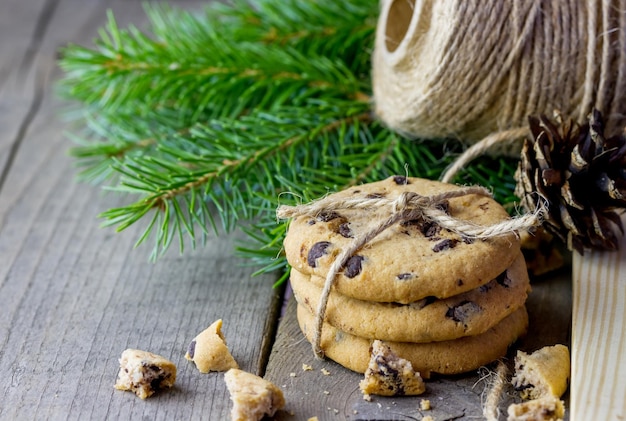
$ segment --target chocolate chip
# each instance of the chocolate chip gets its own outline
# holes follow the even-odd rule
[[[387,385],[388,390],[394,395],[401,396],[405,394],[405,390],[403,384],[399,371],[395,368],[391,366],[385,357],[377,355],[375,358],[375,361],[378,369],[377,374],[386,379]]]
[[[317,267],[317,259],[326,254],[327,248],[332,244],[328,241],[321,241],[314,244],[309,251],[307,257],[307,262],[310,267]]]
[[[511,284],[511,280],[508,276],[508,271],[505,271],[499,275],[496,279],[497,283],[505,288],[509,288]]]
[[[432,248],[433,252],[439,252],[453,248],[457,245],[458,241],[459,240],[453,239],[444,239],[438,243]]]
[[[161,384],[170,374],[165,372],[160,367],[154,364],[149,364],[145,362],[142,362],[143,367],[146,369],[143,374],[143,381],[150,383],[151,388],[155,391],[159,389]]]
[[[421,230],[423,234],[426,238],[431,238],[436,236],[441,230],[441,226],[433,222],[424,222],[424,223],[421,228]]]
[[[152,390],[158,390],[161,388],[161,384],[170,377],[170,373],[162,372],[160,372],[155,374],[156,375],[152,378],[147,378],[145,379],[150,381],[150,386]]]
[[[331,211],[323,211],[318,214],[316,218],[319,221],[324,222],[328,222],[332,220],[340,217],[340,216],[337,212]]]
[[[479,292],[484,293],[490,290],[492,287],[491,283],[486,284],[482,285],[478,288]]]
[[[465,236],[462,236],[462,241],[466,244],[473,244],[475,240],[476,239]]]
[[[394,175],[393,180],[397,185],[406,185],[410,184],[406,176],[395,176]]]
[[[371,199],[378,199],[383,198],[387,195],[384,193],[371,193],[366,195],[366,198]]]
[[[530,383],[528,384],[522,384],[518,386],[516,386],[513,388],[517,391],[523,391],[527,389],[533,388],[536,387],[532,384]],[[522,367],[518,369],[521,370],[522,370],[523,366]]]
[[[161,388],[160,386],[162,382],[166,379],[166,376],[158,376],[150,381],[150,386],[152,390],[158,390]]]
[[[149,370],[155,373],[157,373],[161,371],[161,368],[155,364],[150,364],[143,362],[142,365]]]
[[[348,222],[339,225],[338,230],[339,234],[344,237],[347,238],[353,238],[354,236]]]
[[[456,322],[461,322],[463,323],[475,313],[480,311],[480,307],[476,303],[466,300],[454,306],[449,308],[446,313],[446,317],[450,318]]]
[[[316,224],[316,220],[314,219],[310,219],[307,221],[307,225],[312,226],[310,225],[314,225]]]
[[[431,221],[426,221],[422,219],[413,219],[406,221],[402,222],[401,225],[407,227],[415,227],[426,237],[431,239],[435,239],[437,235],[441,232],[441,227],[437,224]]]
[[[191,340],[193,341],[189,344],[187,352],[188,356],[193,359],[195,352],[196,341],[195,340]]]
[[[405,280],[413,278],[414,275],[411,273],[403,273],[396,275],[396,279],[399,280]]]
[[[365,258],[362,256],[356,255],[349,258],[345,265],[344,275],[349,278],[353,278],[360,274],[362,270],[362,262]]]
[[[458,279],[457,281],[457,285],[459,286],[463,286],[464,285],[464,281],[462,279]]]

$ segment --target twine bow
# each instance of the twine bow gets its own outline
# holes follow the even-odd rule
[[[371,229],[356,236],[350,246],[343,249],[329,268],[316,312],[316,321],[312,341],[313,351],[318,358],[323,358],[324,352],[321,346],[321,333],[327,305],[331,289],[337,275],[354,253],[388,228],[397,223],[419,219],[429,221],[467,238],[490,238],[532,228],[540,224],[542,217],[546,210],[544,204],[532,212],[491,225],[485,226],[454,218],[444,211],[443,203],[449,199],[473,194],[492,197],[491,193],[485,188],[477,186],[470,186],[430,196],[425,196],[412,192],[404,192],[394,199],[375,197],[367,197],[344,199],[338,199],[331,196],[298,206],[280,206],[277,210],[277,217],[283,219],[304,216],[315,217],[321,213],[348,209],[374,211],[387,209],[389,217],[376,223]]]

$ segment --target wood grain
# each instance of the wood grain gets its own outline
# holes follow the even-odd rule
[[[189,341],[216,318],[224,318],[224,333],[237,361],[246,371],[264,372],[281,302],[280,291],[271,289],[274,277],[250,278],[253,269],[233,256],[234,242],[242,236],[224,236],[210,242],[206,248],[178,256],[175,248],[155,265],[148,261],[150,245],[133,250],[133,244],[142,227],[134,227],[121,235],[100,227],[96,214],[131,199],[104,195],[99,188],[76,183],[72,160],[66,154],[71,145],[63,133],[65,127],[59,115],[60,104],[51,90],[60,73],[56,66],[57,48],[70,42],[89,44],[98,27],[104,23],[106,9],[112,7],[124,22],[145,23],[141,3],[73,0],[43,1],[2,0],[1,63],[10,63],[0,83],[0,108],[10,112],[3,114],[0,144],[6,176],[0,192],[0,328],[0,420],[56,419],[227,419],[231,404],[221,374],[202,375],[183,356]],[[180,368],[175,389],[142,402],[131,393],[113,390],[120,353],[127,347],[146,349],[171,358]],[[36,41],[22,41],[21,36],[35,33],[44,22]],[[16,10],[15,21],[6,27],[8,10]],[[15,36],[16,48],[6,47]]]
[[[573,303],[571,412],[573,420],[626,420],[626,238],[622,237],[619,252],[589,252],[582,255],[575,253],[573,261]],[[626,224],[626,216],[621,220]]]
[[[9,168],[33,114],[31,110],[36,106],[36,100],[42,97],[35,95],[33,56],[32,52],[40,37],[37,31],[39,18],[47,0],[36,0],[27,2],[16,0],[5,0],[0,7],[0,36],[3,41],[0,44],[0,128],[0,190],[5,182]]]

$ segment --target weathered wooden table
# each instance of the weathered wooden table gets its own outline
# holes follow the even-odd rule
[[[174,250],[155,264],[148,262],[149,247],[132,248],[141,226],[119,235],[98,226],[97,213],[121,203],[119,196],[106,196],[99,188],[75,182],[75,170],[67,152],[72,143],[66,138],[53,85],[60,75],[56,62],[59,47],[71,42],[88,45],[105,19],[105,11],[111,7],[121,27],[131,22],[140,26],[146,20],[139,0],[1,0],[0,5],[0,393],[0,420],[80,419],[229,420],[230,400],[221,373],[201,374],[183,356],[189,340],[217,318],[224,319],[224,333],[235,358],[244,369],[264,376],[284,389],[288,406],[275,417],[282,420],[305,420],[316,415],[321,420],[409,420],[431,415],[437,420],[482,418],[481,397],[487,383],[480,373],[429,381],[426,395],[416,398],[377,398],[365,403],[357,387],[361,377],[329,361],[317,361],[297,328],[294,303],[284,297],[283,289],[272,289],[273,276],[250,277],[254,269],[232,255],[234,243],[246,238],[237,234],[216,238],[205,248],[179,256]],[[544,344],[569,343],[571,304],[570,274],[566,272],[536,282],[529,303],[532,331],[519,346],[530,351]],[[143,402],[132,394],[113,390],[120,352],[129,346],[145,349],[171,358],[180,368],[176,387]],[[189,9],[200,8],[205,2],[194,0],[169,1]],[[420,398],[430,398],[434,409],[427,412],[419,409]],[[313,365],[313,371],[302,371],[302,363]],[[502,408],[511,400],[504,394]]]

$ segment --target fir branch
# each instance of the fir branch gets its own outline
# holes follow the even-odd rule
[[[239,33],[250,30],[245,22],[239,22],[238,31],[219,22],[219,18],[207,11],[205,20],[189,13],[173,13],[171,9],[152,8],[150,13],[156,38],[152,39],[134,27],[126,30],[119,29],[111,13],[106,30],[102,30],[94,50],[72,45],[62,50],[63,56],[60,65],[66,73],[60,86],[68,97],[89,104],[95,104],[103,112],[116,112],[131,105],[144,112],[166,105],[171,108],[194,109],[194,118],[207,117],[236,116],[250,107],[279,106],[284,103],[319,95],[360,96],[370,88],[367,81],[359,80],[346,64],[351,61],[355,50],[361,51],[372,43],[373,25],[366,30],[357,30],[352,19],[334,22],[345,32],[341,48],[329,49],[338,42],[330,42],[327,34],[322,43],[308,37],[305,43],[281,45],[256,42],[256,36],[245,38]],[[243,7],[244,2],[238,2],[239,9],[231,8],[231,15],[251,13],[254,9],[249,5]],[[316,25],[308,16],[299,25]],[[307,44],[306,51],[297,48]],[[142,102],[143,107],[132,102]],[[351,50],[349,56],[341,56]],[[176,15],[174,20],[168,13]]]
[[[232,5],[212,4],[202,15],[162,6],[147,6],[153,38],[132,27],[126,30],[118,28],[113,15],[109,13],[109,22],[93,49],[72,45],[63,49],[60,64],[66,75],[59,84],[60,94],[80,103],[83,110],[79,117],[91,131],[86,137],[74,136],[79,146],[70,152],[78,159],[82,178],[100,182],[115,174],[112,157],[122,160],[124,155],[159,154],[154,146],[164,139],[189,130],[195,123],[223,117],[234,118],[259,109],[269,110],[284,105],[304,104],[309,98],[350,99],[360,102],[369,101],[368,54],[359,54],[371,45],[374,25],[372,12],[375,2],[349,2],[338,6],[335,2],[324,1],[307,4],[291,0],[283,7],[269,1],[250,4],[239,0]],[[266,37],[269,32],[285,38],[281,44],[269,44]],[[328,33],[331,26],[337,29],[333,35]],[[298,27],[298,36],[292,33]],[[345,17],[346,9],[352,13]]]
[[[268,202],[267,198],[278,194],[280,187],[276,182],[276,175],[298,176],[289,169],[309,166],[313,147],[324,154],[330,151],[329,144],[336,143],[338,133],[345,127],[372,120],[367,104],[344,103],[345,109],[340,110],[342,104],[317,102],[303,109],[287,107],[272,114],[259,112],[234,120],[216,120],[207,125],[198,125],[189,131],[189,136],[180,135],[156,146],[162,157],[149,156],[128,157],[122,161],[117,160],[114,169],[123,176],[114,190],[142,194],[141,199],[129,205],[111,209],[103,213],[107,225],[117,225],[119,230],[125,229],[152,211],[161,213],[158,225],[153,218],[147,230],[156,229],[156,246],[164,251],[171,242],[172,230],[179,239],[180,248],[185,246],[184,236],[188,236],[192,246],[195,246],[194,227],[198,222],[210,220],[211,212],[207,203],[218,207],[224,229],[230,231],[239,219],[251,219],[275,206],[275,201]],[[322,156],[318,153],[316,159],[327,161],[339,158],[335,154]],[[140,243],[149,238],[149,231],[141,236]],[[181,207],[181,201],[185,201],[186,207]]]

